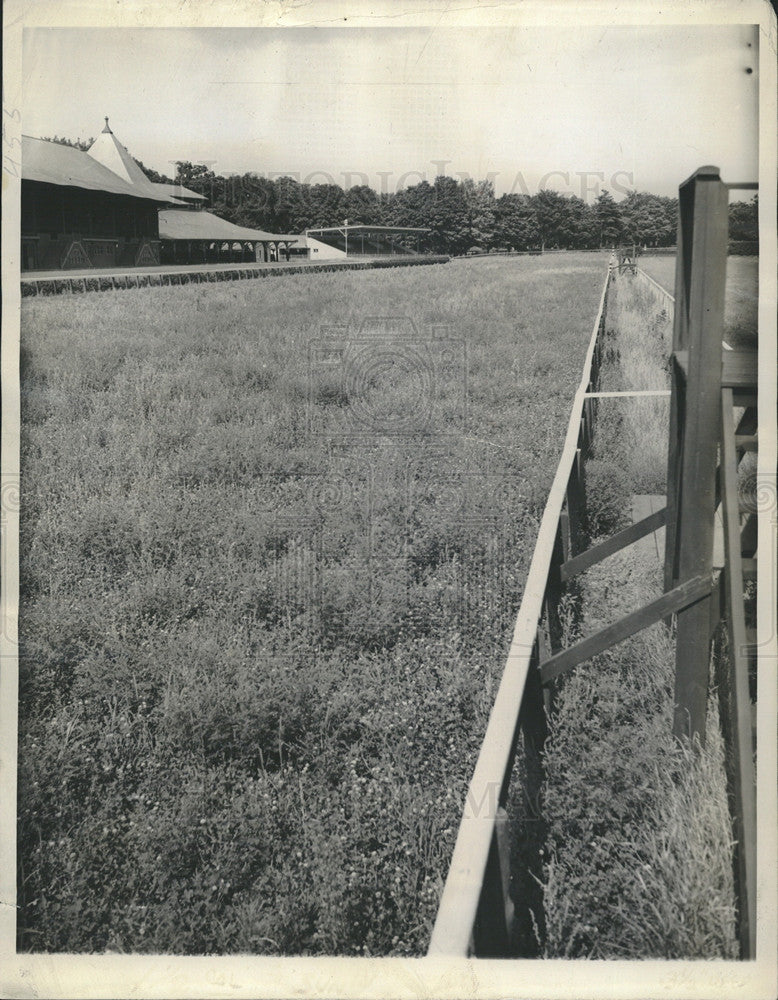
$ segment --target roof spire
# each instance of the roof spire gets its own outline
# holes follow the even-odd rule
[[[105,116],[105,126],[103,130],[101,131],[104,133],[108,133],[112,134],[112,131],[109,126],[109,120],[107,116]]]

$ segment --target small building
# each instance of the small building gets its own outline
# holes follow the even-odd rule
[[[343,259],[347,257],[372,257],[415,254],[419,253],[423,235],[431,231],[426,228],[369,225],[345,223],[338,227],[310,228],[305,231],[309,259],[314,260]]]
[[[159,233],[162,247],[161,258],[163,263],[178,264],[191,264],[225,262],[248,262],[280,260],[287,255],[289,247],[299,241],[300,237],[292,235],[278,235],[235,225],[201,208],[190,207],[170,208],[166,207],[159,211]]]
[[[176,203],[172,196],[151,184],[126,150],[115,138],[106,121],[105,129],[88,151],[24,135],[22,143],[21,228],[21,271],[160,264],[158,210],[161,205]]]

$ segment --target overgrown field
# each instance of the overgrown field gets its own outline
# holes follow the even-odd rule
[[[725,294],[725,336],[732,347],[747,347],[756,343],[758,299],[758,257],[747,257],[729,256],[727,260],[727,276]],[[674,294],[676,257],[643,255],[638,260],[639,266],[670,293]]]
[[[333,274],[26,300],[22,312],[22,509],[21,542],[18,946],[23,950],[86,951],[420,954],[425,950],[470,777],[503,660],[601,292],[605,261],[594,255],[486,260],[415,269]]]

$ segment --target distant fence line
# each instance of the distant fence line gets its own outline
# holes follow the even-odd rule
[[[533,256],[554,254],[577,253],[608,253],[610,248],[604,247],[598,248],[573,248],[569,249],[563,248],[543,249],[539,248],[520,251],[510,250],[497,250],[473,252],[469,252],[462,254],[451,255],[453,259],[468,259],[484,257],[493,257],[498,256],[502,257]]]
[[[58,295],[58,294],[108,291],[119,289],[208,283],[301,274],[394,267],[427,265],[446,263],[450,258],[444,255],[424,255],[402,256],[398,255],[384,259],[349,261],[345,260],[311,264],[255,267],[238,267],[215,270],[190,270],[182,269],[156,272],[128,272],[116,275],[102,274],[57,277],[21,280],[21,297]]]
[[[727,247],[727,255],[732,256],[759,256],[759,241],[747,241],[729,240]],[[656,248],[646,248],[641,252],[645,255],[675,255],[677,252],[677,245],[672,247]]]
[[[610,251],[610,245],[598,248],[548,249],[539,248],[521,251],[507,250],[480,251],[475,253],[455,254],[450,255],[452,259],[467,259],[498,256],[506,257],[543,255],[567,253],[605,253]],[[739,241],[729,240],[727,252],[729,256],[759,256],[759,241]],[[639,256],[677,256],[677,245],[667,247],[641,247],[638,252]]]

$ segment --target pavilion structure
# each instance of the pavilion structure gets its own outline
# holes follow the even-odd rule
[[[166,206],[159,211],[159,232],[162,249],[162,262],[174,264],[194,264],[218,262],[258,262],[283,260],[291,246],[300,242],[301,237],[294,235],[278,235],[235,225],[205,210],[192,207],[171,208]]]
[[[22,136],[21,230],[21,270],[40,270],[160,264],[158,208],[167,204],[176,204],[174,197],[155,188],[110,131],[106,118],[106,128],[88,151],[54,142]]]
[[[350,224],[346,221],[342,226],[306,229],[305,233],[310,259],[317,260],[359,257],[376,257],[396,255],[413,255],[419,253],[422,237],[431,231],[427,228]]]
[[[104,129],[87,151],[55,142],[24,136],[22,150],[21,235],[21,271],[149,266],[147,265],[278,260],[289,256],[290,247],[305,241],[298,235],[278,235],[235,225],[203,209],[205,197],[178,184],[152,183],[111,130],[106,117]]]

